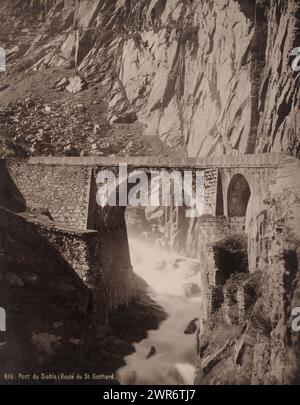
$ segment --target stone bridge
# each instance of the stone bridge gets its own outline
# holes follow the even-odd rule
[[[125,209],[114,208],[107,211],[101,209],[96,202],[97,187],[96,178],[98,172],[107,169],[117,171],[120,163],[127,163],[129,171],[144,170],[148,173],[154,170],[202,171],[204,175],[204,206],[203,215],[199,218],[186,218],[180,207],[167,207],[165,211],[165,235],[171,248],[178,251],[183,251],[201,262],[202,284],[207,291],[209,285],[222,285],[233,271],[248,271],[247,249],[257,249],[250,257],[259,257],[259,241],[248,244],[245,229],[245,223],[251,200],[255,197],[255,203],[261,203],[269,187],[275,180],[279,168],[288,165],[295,159],[279,154],[263,154],[261,155],[238,155],[199,159],[175,159],[148,157],[104,157],[33,157],[29,159],[12,158],[0,161],[0,206],[12,211],[23,212],[26,204],[29,209],[48,209],[54,221],[54,225],[38,227],[40,233],[54,246],[77,273],[86,285],[95,290],[97,296],[105,294],[104,300],[110,308],[126,303],[133,293],[134,279],[130,258],[125,217]],[[236,235],[240,236],[237,259],[234,253],[224,250],[223,240],[232,240]],[[250,271],[255,271],[256,260],[249,264]],[[100,294],[98,289],[101,283],[105,292]],[[216,243],[221,243],[221,248],[216,247]],[[216,299],[212,295],[211,303]]]
[[[178,159],[147,157],[60,157],[33,157],[28,160],[12,159],[7,160],[6,165],[12,178],[25,199],[29,207],[34,208],[47,207],[57,225],[64,228],[77,229],[97,229],[94,212],[96,208],[96,196],[97,190],[95,180],[97,173],[101,170],[108,169],[117,170],[119,163],[127,163],[129,171],[139,169],[147,171],[155,170],[204,171],[204,213],[214,216],[245,217],[248,201],[251,194],[256,195],[261,194],[272,180],[277,168],[289,158],[280,154],[262,154],[260,155],[237,155],[196,159]]]

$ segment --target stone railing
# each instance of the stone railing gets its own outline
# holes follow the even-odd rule
[[[75,166],[115,167],[122,163],[126,163],[131,167],[147,167],[151,168],[155,167],[164,168],[200,168],[218,167],[222,168],[231,167],[277,167],[283,163],[286,155],[278,153],[272,153],[268,154],[227,155],[199,158],[179,158],[157,157],[150,156],[148,157],[118,157],[114,156],[110,157],[33,157],[29,158],[29,164],[34,165],[52,165]]]

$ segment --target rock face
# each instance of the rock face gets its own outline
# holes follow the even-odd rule
[[[7,169],[3,161],[0,161],[0,175],[1,179],[0,186],[0,206],[5,208],[14,210],[16,212],[22,212],[26,210],[26,202],[24,198],[20,192],[12,179],[10,174]]]
[[[300,18],[300,4],[296,1],[290,1],[282,2],[274,0],[270,2],[270,7],[265,9],[265,21],[268,21],[266,33],[267,39],[265,57],[263,61],[264,67],[259,92],[259,102],[258,109],[260,116],[258,127],[256,147],[256,151],[268,152],[274,150],[281,150],[289,152],[295,156],[299,156],[299,127],[300,123],[299,96],[299,88],[300,80],[299,71],[295,71],[291,68],[296,58],[291,54],[294,48],[299,46],[300,32],[299,20]],[[274,25],[276,20],[276,30]]]
[[[131,0],[127,1],[107,0],[80,1],[76,10],[72,1],[44,2],[40,0],[34,2],[27,0],[21,3],[14,1],[0,7],[12,10],[16,13],[27,10],[35,23],[46,24],[49,32],[40,37],[36,35],[34,44],[24,53],[17,53],[18,63],[26,62],[30,68],[42,69],[46,66],[77,66],[80,73],[92,82],[100,81],[112,89],[109,107],[113,122],[127,122],[132,122],[136,119],[146,125],[145,134],[157,135],[165,142],[172,145],[184,145],[189,156],[203,156],[211,154],[264,151],[286,151],[298,156],[299,148],[299,73],[292,70],[292,49],[299,45],[299,20],[300,4],[294,0],[282,2],[275,0],[226,0],[189,2],[181,0]],[[55,40],[51,34],[56,33]]]
[[[207,300],[206,319],[200,330],[198,346],[199,360],[196,382],[197,384],[299,384],[299,333],[293,326],[296,314],[294,309],[300,307],[299,280],[299,248],[300,244],[299,231],[300,227],[299,206],[300,197],[299,180],[299,161],[288,159],[286,164],[278,169],[274,182],[262,196],[250,200],[247,212],[245,234],[247,238],[249,270],[243,260],[239,260],[241,267],[236,274],[232,273],[230,278],[210,280],[205,292]],[[232,259],[220,263],[215,251],[212,268],[216,267],[224,273],[226,269],[222,267]],[[218,252],[221,247],[230,253],[223,240],[218,245]],[[201,255],[207,260],[209,256],[209,248]],[[240,255],[242,249],[238,248],[234,251]],[[242,255],[247,258],[247,248]]]
[[[253,383],[299,383],[299,355],[300,342],[298,333],[292,328],[293,314],[293,309],[300,305],[299,263],[300,230],[299,203],[300,191],[298,179],[300,163],[296,161],[288,167],[284,167],[278,171],[275,182],[265,199],[263,207],[254,207],[249,212],[248,224],[249,254],[251,266],[250,271],[261,271],[262,277],[261,281],[260,318],[269,328],[267,339],[263,332],[259,329],[254,347],[254,368],[252,378]]]

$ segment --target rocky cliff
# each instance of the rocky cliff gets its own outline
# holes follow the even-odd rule
[[[207,309],[207,318],[199,333],[198,349],[199,361],[196,383],[203,384],[299,384],[299,333],[293,324],[295,317],[295,308],[299,307],[299,248],[300,244],[299,233],[300,226],[299,213],[300,192],[298,179],[299,173],[299,161],[295,160],[287,162],[276,172],[276,176],[269,189],[262,193],[261,198],[254,196],[250,199],[247,212],[245,233],[243,237],[249,240],[242,249],[238,248],[234,237],[230,236],[214,244],[209,232],[205,232],[209,242],[204,246],[213,252],[213,263],[210,267],[214,274],[216,266],[222,272],[221,276],[234,269],[239,274],[233,274],[226,280],[218,277],[206,287]],[[209,253],[202,252],[202,257],[207,260]],[[233,261],[239,253],[238,263]],[[245,258],[249,266],[242,262]]]
[[[23,31],[23,39],[10,57],[10,63],[19,65],[19,69],[33,69],[41,71],[50,66],[76,67],[89,83],[101,83],[107,90],[107,118],[109,122],[122,122],[133,123],[136,119],[145,125],[145,134],[159,136],[164,142],[173,146],[183,145],[188,156],[202,156],[211,154],[282,151],[299,155],[299,73],[292,70],[292,50],[299,45],[300,4],[295,0],[221,0],[215,1],[151,0],[93,0],[76,2],[66,0],[48,1],[36,0],[16,1],[1,1],[1,15],[5,17],[4,28],[12,18],[13,24],[7,46],[11,47]],[[29,28],[23,13],[28,14]]]

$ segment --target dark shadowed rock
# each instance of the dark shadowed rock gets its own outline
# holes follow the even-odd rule
[[[124,124],[132,124],[136,122],[137,118],[136,112],[134,111],[129,111],[127,112],[122,114],[115,118],[111,120],[112,123],[119,124],[123,123]]]
[[[69,82],[69,80],[68,79],[64,77],[65,78],[60,79],[55,83],[53,87],[54,87],[60,90],[64,90],[68,84]]]
[[[197,331],[199,324],[199,319],[200,318],[196,317],[188,324],[184,332],[184,334],[190,335],[195,333]]]
[[[25,211],[26,207],[26,203],[24,197],[18,189],[10,174],[5,166],[5,162],[0,160],[0,179],[1,177],[0,186],[0,207],[3,207],[12,211],[19,212]]]
[[[147,356],[146,355],[146,359],[148,359],[154,356],[155,354],[156,356],[157,351],[155,347],[153,346],[151,346],[151,348]]]

